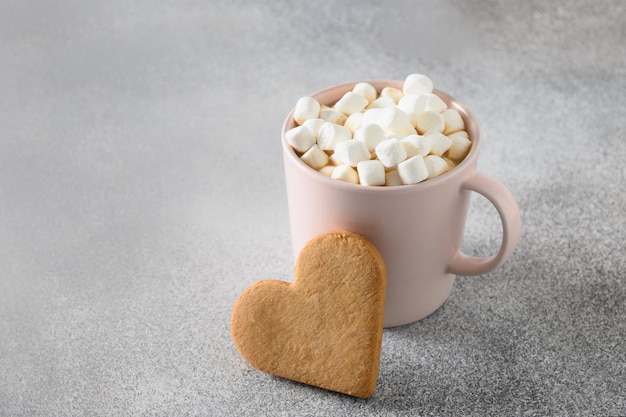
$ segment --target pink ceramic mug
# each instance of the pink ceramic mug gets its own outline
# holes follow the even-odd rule
[[[312,169],[299,159],[285,139],[285,132],[295,126],[292,110],[283,126],[282,143],[293,250],[296,259],[303,245],[319,233],[335,230],[344,230],[360,234],[370,240],[379,250],[384,260],[388,275],[384,326],[391,327],[411,323],[430,315],[442,305],[450,294],[456,275],[476,275],[489,272],[503,264],[511,255],[519,238],[520,224],[519,209],[510,192],[500,183],[475,170],[481,144],[477,122],[467,109],[452,97],[435,90],[447,105],[460,112],[472,143],[469,153],[459,165],[441,176],[414,185],[392,186],[366,186],[347,183],[333,179]],[[471,190],[482,194],[495,206],[502,222],[503,236],[500,248],[493,257],[474,257],[464,254],[460,249]],[[349,83],[325,89],[313,95],[322,104],[332,105],[346,92],[351,90],[356,83]],[[386,85],[402,89],[402,81],[367,81],[379,91]]]

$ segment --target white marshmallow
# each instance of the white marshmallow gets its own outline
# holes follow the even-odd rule
[[[431,131],[423,135],[430,139],[431,147],[430,154],[440,156],[448,150],[452,144],[452,140],[446,136],[439,132],[435,131]]]
[[[398,104],[399,100],[403,97],[403,92],[400,90],[393,87],[388,86],[383,88],[380,94],[380,97],[389,97],[393,99],[394,103]]]
[[[363,116],[364,118],[364,113],[360,112],[356,113],[354,113],[349,116],[348,117],[344,123],[344,126],[348,128],[353,134],[357,130],[362,126]]]
[[[317,170],[321,173],[330,177],[331,177],[333,172],[335,168],[336,167],[331,165],[327,165]]]
[[[307,127],[312,133],[315,138],[317,138],[319,130],[319,129],[323,123],[325,123],[326,122],[322,119],[318,118],[313,118],[315,119],[309,119],[303,122],[302,125],[303,126]]]
[[[464,138],[469,138],[469,135],[467,131],[463,130],[449,134],[448,136],[456,135],[460,135],[466,137]]]
[[[398,172],[403,184],[407,185],[412,184],[418,183],[424,180],[428,177],[428,170],[424,161],[424,158],[418,155],[404,161],[398,165]]]
[[[294,119],[298,125],[301,125],[305,120],[317,118],[319,117],[320,109],[321,107],[318,101],[311,97],[301,97],[297,102],[294,111]]]
[[[331,178],[342,181],[355,184],[359,184],[359,175],[355,169],[347,165],[341,165],[334,168],[331,175]]]
[[[392,138],[381,142],[376,146],[375,151],[379,161],[386,167],[390,168],[395,166],[406,159],[407,154],[404,148],[400,142],[397,138]]]
[[[378,94],[375,88],[371,84],[364,82],[360,82],[354,86],[352,91],[359,94],[363,96],[368,100],[368,104],[370,104],[376,99]]]
[[[458,163],[446,157],[442,157],[442,158],[446,163],[448,166],[448,170],[449,170],[457,166],[458,164]]]
[[[416,124],[416,119],[417,115],[423,113],[425,110],[427,102],[427,97],[424,95],[418,95],[412,94],[410,95],[405,95],[398,103],[398,108],[408,114],[410,117],[412,125],[415,126]]]
[[[425,106],[424,111],[431,110],[440,113],[444,112],[447,108],[446,104],[440,97],[435,94],[431,93],[427,93],[422,95],[425,101]]]
[[[411,74],[406,77],[404,82],[403,89],[404,94],[418,94],[431,93],[433,89],[433,83],[431,79],[425,75],[421,74]]]
[[[380,117],[382,113],[383,108],[371,108],[366,110],[363,114],[362,122],[362,126],[366,126],[372,124],[380,124]]]
[[[323,105],[322,104],[320,112],[319,117],[320,118],[328,122],[342,125],[346,122],[347,116],[336,109]]]
[[[448,135],[455,132],[464,130],[465,126],[462,118],[460,114],[457,110],[453,109],[447,109],[442,113],[443,117],[445,126],[443,132],[444,134]]]
[[[368,109],[392,107],[396,105],[396,102],[390,97],[379,97],[371,103],[368,107]]]
[[[329,155],[329,165],[336,166],[344,165],[344,163],[338,159],[334,152]]]
[[[432,131],[443,132],[445,125],[443,117],[441,113],[430,110],[428,110],[416,116],[415,120],[416,122],[416,128],[418,133],[423,134],[427,132]]]
[[[447,154],[449,158],[453,160],[458,161],[462,159],[466,156],[469,151],[471,147],[471,141],[460,132],[453,133],[447,137],[452,141]]]
[[[423,158],[426,165],[428,172],[428,178],[432,178],[440,175],[448,171],[449,169],[447,162],[439,156],[435,155],[429,155]]]
[[[354,132],[353,139],[364,143],[370,152],[374,151],[377,145],[385,139],[385,134],[382,128],[377,124],[369,124],[369,125],[362,127]]]
[[[331,107],[321,104],[313,97],[300,97],[294,109],[293,118],[298,126],[285,132],[285,138],[303,162],[322,173],[335,179],[355,184],[392,186],[417,183],[440,175],[456,166],[467,155],[472,145],[462,117],[458,110],[448,107],[441,97],[433,93],[433,83],[426,75],[412,74],[406,77],[402,90],[387,86],[378,93],[373,85],[363,82],[355,84],[352,91],[346,93]]]
[[[377,160],[369,160],[367,161],[362,161],[357,164],[357,169],[359,177],[360,183],[363,185],[369,185],[373,186],[385,184],[385,170],[382,164]]]
[[[396,170],[392,170],[385,173],[385,185],[388,186],[396,186],[403,185],[402,180],[399,175],[399,172]]]
[[[329,158],[327,154],[316,144],[315,144],[306,152],[300,158],[308,165],[314,169],[318,170],[328,164]]]
[[[329,122],[325,122],[320,128],[318,134],[317,142],[322,150],[334,150],[336,145],[339,143],[347,141],[351,139],[351,133],[349,129],[344,126]]]
[[[400,141],[404,148],[407,154],[407,158],[410,158],[416,155],[425,156],[430,152],[431,148],[431,143],[429,137],[413,134],[415,135],[410,135],[403,138]]]
[[[381,112],[379,118],[379,123],[386,135],[390,135],[402,137],[416,133],[415,129],[411,123],[409,115],[401,110],[394,106],[392,107],[384,108]]]
[[[348,116],[354,113],[357,113],[364,109],[368,104],[367,99],[363,96],[355,92],[349,91],[343,95],[341,99],[335,103],[334,108],[335,108],[344,114]]]
[[[336,145],[333,156],[344,164],[356,167],[359,162],[369,160],[370,158],[370,153],[363,142],[354,140],[348,140],[350,141],[342,142]]]
[[[303,153],[307,151],[315,144],[315,139],[312,132],[307,127],[301,126],[297,126],[285,132],[285,138],[296,152]]]

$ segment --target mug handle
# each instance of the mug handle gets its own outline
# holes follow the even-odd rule
[[[487,273],[501,266],[512,254],[519,239],[521,222],[518,205],[510,192],[501,184],[487,175],[475,171],[462,185],[462,189],[477,192],[489,200],[495,207],[500,217],[503,228],[502,242],[498,252],[492,257],[475,257],[467,255],[459,249],[448,265],[447,272],[457,275],[477,275]]]

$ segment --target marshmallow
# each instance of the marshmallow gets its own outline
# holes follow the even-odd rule
[[[368,100],[363,96],[357,93],[351,91],[344,94],[340,100],[335,103],[334,107],[342,113],[348,116],[355,113],[361,112],[368,104]]]
[[[409,74],[405,79],[403,86],[403,90],[404,94],[420,94],[431,93],[433,89],[433,83],[430,78],[425,75],[419,74]]]
[[[320,112],[319,117],[320,118],[328,122],[334,123],[336,124],[343,125],[347,118],[347,116],[336,109],[323,105],[322,104]]]
[[[424,161],[424,158],[418,155],[400,163],[398,166],[398,172],[403,184],[407,185],[411,184],[415,184],[420,182],[424,180],[428,177],[428,170]]]
[[[458,161],[464,158],[468,152],[471,146],[471,141],[460,132],[457,132],[447,137],[451,140],[451,144],[448,150],[447,154],[450,159]]]
[[[415,119],[416,123],[415,127],[416,127],[418,133],[423,134],[427,132],[432,131],[443,132],[445,125],[443,117],[440,113],[430,110],[428,110],[418,115],[417,115]]]
[[[406,159],[407,154],[404,148],[400,142],[397,138],[392,138],[381,142],[376,146],[375,151],[379,161],[386,167],[390,168],[395,166]]]
[[[315,139],[312,132],[306,127],[302,126],[298,126],[288,130],[285,134],[285,138],[290,145],[291,145],[293,149],[300,153],[303,153],[309,150],[315,143]]]
[[[344,163],[340,161],[334,153],[334,152],[329,154],[329,165],[336,166],[344,165]]]
[[[412,74],[406,77],[402,90],[387,86],[378,93],[370,83],[362,82],[355,84],[352,90],[346,93],[331,107],[321,104],[312,97],[303,97],[299,99],[292,117],[298,126],[285,132],[285,138],[303,162],[331,178],[355,184],[392,186],[417,183],[442,174],[453,168],[466,157],[472,146],[463,118],[457,109],[449,108],[440,96],[433,93],[432,80],[420,74]]]
[[[329,122],[325,122],[319,129],[317,141],[318,144],[322,150],[334,150],[335,146],[339,143],[347,141],[351,139],[351,133],[349,129],[344,126]]]
[[[396,105],[396,102],[390,97],[379,97],[371,103],[368,107],[368,109],[381,108],[392,107]]]
[[[403,96],[403,92],[401,90],[391,87],[384,87],[380,93],[380,97],[389,97],[393,99],[394,103],[396,105]]]
[[[380,124],[380,117],[382,113],[383,108],[371,108],[367,110],[363,113],[363,117],[361,122],[363,127],[372,124]]]
[[[307,127],[312,133],[315,138],[317,138],[319,130],[319,129],[323,123],[325,123],[326,122],[322,119],[318,118],[313,118],[315,119],[309,119],[303,122],[302,125],[303,126]]]
[[[444,112],[447,108],[446,104],[440,97],[435,94],[431,93],[427,93],[422,95],[423,99],[425,102],[425,107],[424,111],[431,110],[440,113]]]
[[[388,186],[396,186],[403,185],[402,180],[399,175],[399,172],[396,170],[392,170],[385,173],[385,185]]]
[[[344,122],[344,126],[348,128],[353,134],[357,130],[362,126],[363,116],[364,118],[364,113],[360,112],[356,113],[354,113],[347,117],[346,121]]]
[[[422,136],[415,134],[404,137],[399,141],[403,146],[407,154],[407,158],[410,158],[416,155],[425,156],[429,153],[431,149],[431,145],[430,138],[426,136]]]
[[[362,185],[385,185],[385,170],[383,166],[379,161],[375,160],[369,160],[367,161],[362,161],[357,164],[357,169],[359,178]]]
[[[448,166],[448,170],[450,170],[458,165],[458,163],[444,156],[442,158],[446,163]]]
[[[394,106],[395,107],[384,108],[381,112],[379,118],[379,123],[385,132],[386,135],[398,136],[402,137],[416,133],[415,129],[411,123],[409,115],[401,110]]]
[[[317,170],[319,171],[319,172],[330,177],[331,177],[335,167],[331,165],[327,165],[321,168]]]
[[[465,126],[462,118],[460,114],[457,110],[453,109],[447,109],[442,113],[443,117],[445,126],[443,132],[444,134],[448,135],[455,132],[464,130]]]
[[[413,126],[417,128],[418,132],[421,129],[428,129],[428,127],[424,126],[424,117],[421,117],[418,123],[418,117],[427,111],[432,111],[436,113],[443,113],[447,108],[447,106],[443,100],[437,95],[430,93],[418,95],[406,95],[398,104],[398,108],[409,114]],[[432,116],[431,117],[434,121],[438,121],[438,117]],[[421,126],[417,126],[419,122]]]
[[[467,131],[463,130],[461,131],[455,132],[451,134],[447,135],[449,136],[456,135],[460,135],[466,138],[469,138],[469,135]]]
[[[359,175],[355,169],[347,165],[341,165],[334,168],[331,175],[331,178],[342,181],[355,184],[359,184]]]
[[[316,144],[315,144],[306,152],[300,158],[308,165],[313,168],[317,170],[325,166],[329,162],[329,158],[327,154]]]
[[[337,157],[335,158],[344,164],[356,167],[359,162],[369,160],[370,158],[370,153],[363,142],[354,140],[344,141],[336,145],[333,156]]]
[[[428,172],[428,178],[432,178],[440,175],[444,173],[449,170],[448,163],[444,159],[439,156],[435,155],[429,155],[424,158],[424,162],[427,168]]]
[[[366,98],[369,105],[376,99],[378,94],[375,88],[370,84],[365,82],[361,82],[356,84],[353,88],[353,92],[360,94]]]
[[[321,106],[318,101],[311,97],[301,97],[297,102],[294,111],[293,117],[297,124],[300,125],[306,120],[311,119],[318,118],[319,116]]]
[[[418,95],[412,94],[410,95],[405,95],[398,103],[397,107],[409,115],[413,126],[417,125],[416,124],[416,119],[417,115],[423,113],[425,110],[427,102],[427,97],[424,95]]]
[[[369,125],[362,127],[354,132],[353,139],[364,143],[370,152],[374,151],[377,145],[385,139],[385,134],[382,128],[377,124],[369,124]]]
[[[439,132],[435,131],[431,131],[423,135],[430,140],[431,146],[430,154],[440,156],[448,150],[452,144],[452,140],[446,136]]]

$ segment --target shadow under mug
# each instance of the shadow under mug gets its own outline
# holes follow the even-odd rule
[[[469,152],[459,165],[438,177],[414,185],[392,186],[367,186],[352,184],[333,179],[312,169],[299,158],[285,139],[285,132],[295,126],[292,110],[284,122],[282,133],[282,145],[294,260],[308,240],[321,233],[336,230],[350,231],[364,236],[376,246],[382,255],[387,271],[387,282],[384,327],[392,327],[412,323],[431,314],[443,304],[450,294],[456,275],[477,275],[487,273],[501,266],[511,255],[518,241],[520,230],[520,216],[517,204],[510,192],[500,183],[476,170],[481,141],[477,121],[463,105],[452,97],[438,90],[433,90],[449,107],[460,112],[472,144]],[[471,192],[482,194],[495,206],[502,223],[502,242],[497,253],[490,257],[471,257],[460,250]],[[328,88],[312,95],[322,104],[332,105],[355,86],[355,82]],[[402,81],[386,80],[368,81],[380,92],[385,85],[402,89]]]

